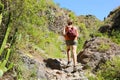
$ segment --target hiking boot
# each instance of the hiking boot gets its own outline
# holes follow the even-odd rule
[[[67,66],[68,67],[72,66],[72,61],[68,61]]]
[[[77,71],[77,67],[75,66],[73,66],[73,69],[72,73],[75,73]]]

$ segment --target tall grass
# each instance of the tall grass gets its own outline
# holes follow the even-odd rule
[[[44,30],[43,31],[42,27],[38,27],[33,25],[26,25],[30,27],[20,28],[19,31],[17,35],[17,39],[15,40],[17,40],[16,44],[19,49],[24,49],[22,50],[26,49],[27,51],[28,45],[31,45],[32,47],[36,46],[37,48],[42,49],[45,53],[42,54],[47,55],[51,57],[55,57],[57,58],[64,57],[64,56],[61,51],[60,46],[62,43],[58,38],[59,37],[58,34],[55,33],[50,31],[46,28],[44,26]]]

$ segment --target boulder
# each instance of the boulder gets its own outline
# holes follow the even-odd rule
[[[84,50],[79,52],[79,55],[78,53],[77,58],[78,62],[80,62],[84,65],[84,69],[89,68],[94,69],[98,69],[100,64],[107,62],[105,61],[108,60],[115,56],[120,55],[120,46],[119,46],[116,44],[110,41],[110,40],[105,38],[101,38],[97,37],[98,38],[92,38],[91,40],[87,41],[86,42],[84,46]]]

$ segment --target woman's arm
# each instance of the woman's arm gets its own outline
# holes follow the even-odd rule
[[[66,35],[65,28],[64,26],[63,31],[63,36],[65,36]]]
[[[74,27],[76,31],[77,35],[76,37],[79,37],[79,34],[78,29],[75,25]]]

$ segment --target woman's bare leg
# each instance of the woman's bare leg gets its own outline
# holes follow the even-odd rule
[[[77,47],[78,46],[74,45],[73,44],[72,49],[73,61],[75,67],[77,64],[77,52],[76,54]]]
[[[67,46],[67,56],[68,62],[70,62],[70,58],[71,54],[70,50],[70,46]]]

